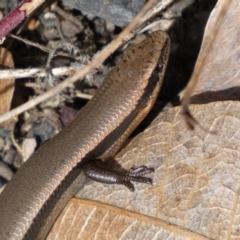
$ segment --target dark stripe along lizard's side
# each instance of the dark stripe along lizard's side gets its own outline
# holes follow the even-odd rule
[[[72,123],[37,150],[19,170],[0,195],[0,239],[6,240],[15,239],[44,239],[58,215],[70,199],[83,184],[81,171],[83,162],[98,158],[105,160],[114,156],[125,140],[147,114],[153,105],[160,90],[168,59],[170,43],[168,35],[161,31],[154,33],[142,42],[131,48],[122,58],[118,64],[108,75],[94,97],[89,102],[80,112]]]

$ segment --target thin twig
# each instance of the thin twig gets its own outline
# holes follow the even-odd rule
[[[0,82],[1,81],[5,79],[14,78],[18,79],[23,78],[27,78],[46,77],[47,75],[47,73],[45,68],[32,68],[30,69],[10,69],[0,70],[1,78]],[[78,70],[82,68],[82,65],[78,66],[68,67],[59,67],[51,69],[51,74],[52,72],[53,76],[58,76],[69,75],[72,71],[76,72]]]
[[[55,22],[57,29],[58,32],[62,41],[67,41],[63,33],[60,21],[57,16],[56,13],[52,12],[49,12],[45,14],[44,17],[46,19],[51,19],[48,21],[55,21]]]
[[[84,93],[78,92],[76,93],[76,97],[89,100],[92,98],[92,95]]]
[[[0,21],[0,39],[2,39],[4,37],[12,30],[16,27],[27,17],[40,5],[46,0],[33,0],[29,1],[27,0],[23,0],[9,13]]]
[[[21,41],[30,46],[36,47],[37,48],[48,53],[52,52],[53,50],[42,45],[41,44],[30,41],[19,36],[17,36],[13,34],[9,34],[8,36],[9,36],[20,41]],[[77,60],[78,60],[79,57],[66,53],[62,52],[59,52],[55,55],[71,58]]]
[[[82,23],[78,20],[79,19],[73,16],[74,15],[69,14],[63,10],[59,7],[58,8],[57,4],[52,4],[51,6],[51,10],[62,16],[64,18],[80,28],[80,30],[83,26]]]
[[[12,142],[16,149],[18,153],[22,156],[23,156],[23,151],[19,145],[16,141],[14,135],[14,129],[12,129],[11,134],[11,138]]]

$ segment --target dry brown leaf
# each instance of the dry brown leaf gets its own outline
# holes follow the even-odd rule
[[[11,106],[12,99],[14,90],[14,81],[16,80],[9,78],[11,79],[7,79],[1,80],[0,78],[0,94],[1,98],[0,109],[0,115],[5,113],[9,111]],[[0,50],[0,68],[13,68],[14,66],[13,58],[12,57],[11,53],[7,50],[5,48],[1,47]]]
[[[232,1],[223,20],[210,52],[208,53],[204,68],[202,70],[198,79],[198,82],[192,95],[199,95],[193,97],[191,102],[198,103],[223,100],[240,100],[239,87],[239,80],[240,76],[239,71],[240,53],[239,42],[240,30],[239,26],[240,16],[240,1],[236,0],[232,0]],[[207,24],[204,36],[204,40],[201,48],[204,49],[207,43],[213,27],[214,21],[218,16],[221,6],[226,0],[220,0],[212,12]],[[203,57],[202,50],[201,50],[199,55],[198,60]]]
[[[63,212],[64,220],[55,224],[55,226],[48,239],[155,239],[168,239],[168,238],[181,240],[188,239],[202,240],[207,238],[205,238],[185,230],[181,228],[156,219],[116,207],[92,201],[87,201],[73,198]],[[63,225],[67,223],[71,227],[67,229]],[[59,232],[54,232],[57,227]],[[53,234],[57,234],[54,237]]]
[[[78,197],[89,200],[78,202],[74,201],[70,202],[56,223],[48,239],[112,239],[108,237],[113,235],[117,239],[142,239],[149,235],[149,239],[166,239],[170,236],[174,239],[201,239],[205,236],[212,239],[238,239],[240,231],[239,220],[240,156],[240,103],[231,101],[227,102],[216,102],[203,105],[193,105],[190,109],[195,117],[210,130],[217,131],[217,135],[205,132],[198,128],[194,131],[187,130],[182,120],[180,107],[174,108],[160,114],[154,121],[148,129],[131,142],[118,156],[117,160],[124,168],[128,169],[132,166],[147,165],[155,168],[155,173],[151,175],[153,179],[153,187],[141,184],[135,184],[136,189],[133,194],[125,187],[116,185],[110,186],[95,182],[90,182],[79,192]],[[103,238],[100,234],[106,234]]]

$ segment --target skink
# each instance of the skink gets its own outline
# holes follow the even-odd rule
[[[169,55],[170,39],[166,33],[159,31],[150,35],[147,39],[128,50],[114,69],[108,75],[94,97],[88,103],[80,112],[72,123],[37,150],[19,170],[0,195],[0,239],[4,240],[15,239],[44,239],[61,211],[70,199],[82,185],[81,174],[83,168],[90,160],[99,158],[103,160],[107,160],[115,155],[123,143],[150,110],[154,103],[161,87]]]

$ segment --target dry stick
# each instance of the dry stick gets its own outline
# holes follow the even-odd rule
[[[5,80],[3,79],[15,78],[19,79],[23,78],[27,78],[46,77],[47,75],[46,68],[31,68],[27,69],[8,69],[0,70],[1,77],[0,81]],[[69,75],[72,71],[76,72],[77,70],[82,69],[82,66],[73,66],[69,67],[59,67],[51,69],[51,72],[53,76],[58,76]]]
[[[83,26],[82,24],[77,17],[75,17],[72,15],[66,12],[59,7],[58,7],[56,3],[55,3],[51,5],[51,10],[55,12],[64,18],[80,28],[80,30]]]
[[[59,84],[55,87],[51,89],[47,92],[39,96],[32,100],[31,100],[17,108],[16,108],[9,112],[0,116],[0,123],[1,123],[13,117],[18,115],[31,108],[46,100],[51,97],[52,97],[60,92],[68,86],[82,78],[94,68],[96,68],[112,53],[124,42],[124,38],[138,25],[139,21],[144,14],[152,7],[153,7],[154,1],[155,0],[151,0],[146,3],[128,26],[120,33],[116,39],[111,42],[108,46],[103,49],[101,53],[94,57],[94,59],[87,65],[80,70],[73,76],[67,79]]]
[[[38,43],[33,42],[28,40],[29,39],[25,39],[19,36],[17,36],[13,34],[8,34],[8,36],[9,36],[20,41],[21,41],[30,46],[36,47],[37,48],[48,53],[49,53],[53,50],[51,49],[46,47]],[[57,56],[61,56],[71,58],[77,60],[80,58],[73,55],[62,52],[60,52],[55,55]]]
[[[225,0],[225,3],[224,3],[220,12],[215,21],[215,24],[213,24],[214,27],[211,32],[211,37],[210,35],[208,41],[206,44],[204,49],[202,49],[202,57],[198,59],[193,73],[191,79],[188,84],[184,92],[183,98],[182,101],[182,109],[181,111],[184,116],[185,119],[191,129],[193,129],[195,124],[197,124],[200,126],[194,118],[189,111],[190,97],[197,83],[200,73],[202,70],[206,61],[208,53],[212,47],[213,44],[218,32],[223,19],[232,0]]]
[[[140,19],[138,26],[130,33],[127,35],[126,36],[124,39],[126,41],[130,40],[137,32],[141,32],[143,27],[146,26],[143,24],[145,24],[150,20],[157,14],[158,14],[165,9],[171,4],[178,0],[163,0],[159,2],[154,6],[141,18]]]
[[[27,17],[40,5],[46,0],[33,0],[29,1],[27,0],[23,0],[9,13],[0,21],[0,39],[2,39],[13,29],[17,26]]]

